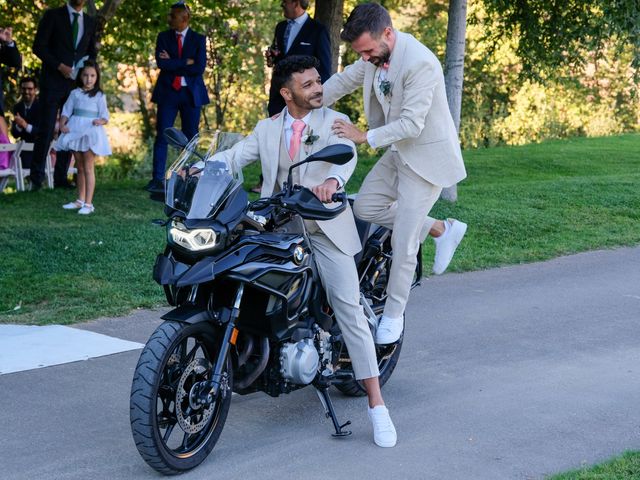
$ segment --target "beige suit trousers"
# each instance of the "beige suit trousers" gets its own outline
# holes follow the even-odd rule
[[[360,304],[359,285],[359,280],[353,257],[346,254],[339,250],[327,236],[319,229],[314,233],[309,235],[313,248],[316,264],[330,305],[334,312],[348,350],[355,375],[358,380],[379,376],[375,347],[367,319]]]
[[[365,179],[355,201],[354,208],[355,215],[363,220],[387,227],[393,230],[391,241],[393,254],[387,289],[388,296],[383,315],[395,319],[402,318],[407,303],[416,266],[419,247],[428,234],[436,219],[427,216],[439,197],[442,188],[432,184],[420,176],[401,160],[396,152],[387,150],[374,166]]]

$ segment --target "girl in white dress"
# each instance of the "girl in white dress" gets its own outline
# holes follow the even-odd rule
[[[110,155],[111,151],[104,127],[109,118],[106,102],[106,98],[100,87],[100,72],[97,64],[92,61],[86,61],[78,73],[77,78],[78,87],[71,92],[62,109],[60,120],[60,130],[61,134],[55,145],[55,150],[71,150],[74,156],[77,174],[78,199],[62,206],[64,209],[73,210],[77,209],[79,214],[87,215],[93,213],[95,209],[92,202],[95,188],[95,156]]]

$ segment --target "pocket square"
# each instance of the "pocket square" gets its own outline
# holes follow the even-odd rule
[[[300,45],[309,46],[312,44],[307,42],[302,42],[301,40]]]

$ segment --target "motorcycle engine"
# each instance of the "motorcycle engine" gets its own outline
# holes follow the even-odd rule
[[[281,373],[283,378],[297,384],[305,385],[311,383],[314,379],[320,365],[318,353],[312,339],[308,338],[295,343],[287,343],[282,346],[280,353]]]

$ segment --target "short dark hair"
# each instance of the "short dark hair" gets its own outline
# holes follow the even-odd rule
[[[378,39],[386,27],[392,27],[392,23],[391,18],[387,10],[379,4],[375,3],[364,3],[355,7],[352,11],[343,27],[340,37],[344,42],[352,43],[364,33],[369,33],[372,37]]]
[[[77,74],[76,80],[76,84],[79,88],[83,89],[83,85],[81,77],[83,70],[88,67],[93,67],[96,71],[96,81],[93,88],[90,90],[83,93],[87,94],[90,97],[94,97],[98,93],[102,92],[100,84],[101,74],[98,65],[95,61],[91,60],[87,60],[79,70]]]
[[[189,6],[183,1],[181,0],[171,5],[170,9],[178,9],[187,11],[190,15],[190,10]]]
[[[278,90],[287,84],[291,80],[293,73],[301,73],[312,68],[319,69],[319,61],[315,56],[301,55],[291,55],[278,62],[275,67],[273,73],[273,83]]]
[[[19,85],[22,86],[23,83],[32,82],[37,89],[38,85],[36,78],[31,76],[25,76],[20,79]]]

